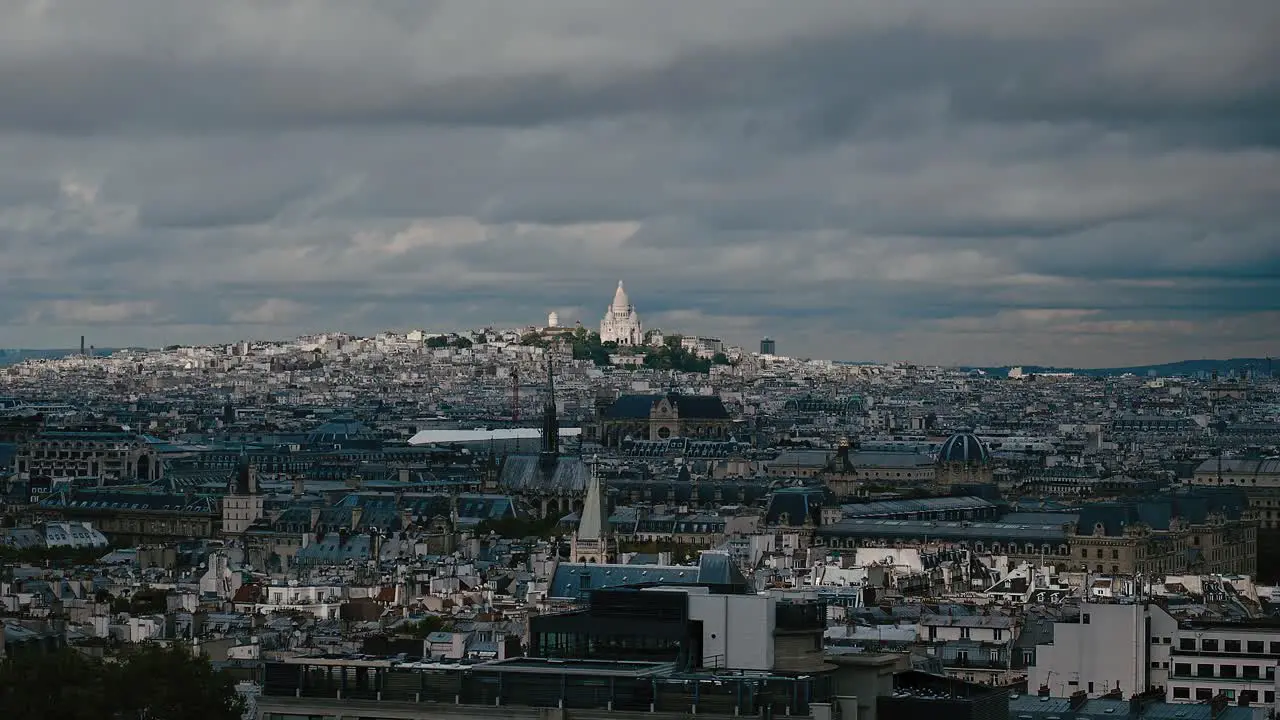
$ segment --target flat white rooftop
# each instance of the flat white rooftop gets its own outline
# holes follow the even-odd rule
[[[471,443],[489,441],[536,439],[541,437],[541,431],[536,428],[514,428],[484,429],[471,430],[432,429],[419,432],[409,440],[409,445],[454,444]],[[563,438],[580,436],[582,428],[560,428],[559,435]]]

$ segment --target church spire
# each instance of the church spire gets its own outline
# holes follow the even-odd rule
[[[553,468],[559,457],[559,427],[555,391],[554,365],[552,357],[548,354],[547,374],[547,395],[543,409],[540,463],[547,469]]]
[[[607,496],[599,475],[599,457],[594,457],[591,466],[591,471],[586,495],[577,530],[571,538],[571,562],[606,563],[611,560],[611,534]]]

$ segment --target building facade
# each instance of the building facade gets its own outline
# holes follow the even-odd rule
[[[1177,622],[1157,605],[1140,603],[1122,604],[1083,603],[1078,616],[1053,624],[1052,642],[1035,646],[1035,665],[1028,668],[1027,688],[1030,693],[1047,688],[1051,696],[1064,697],[1081,691],[1092,697],[1099,697],[1117,689],[1127,698],[1162,686],[1172,637],[1177,634]]]
[[[1249,500],[1250,505],[1259,519],[1260,527],[1265,530],[1280,530],[1280,458],[1229,458],[1218,456],[1206,460],[1196,467],[1192,479],[1192,485],[1206,487],[1233,487],[1243,489]]]
[[[129,483],[162,479],[163,466],[157,453],[143,436],[115,427],[78,430],[44,430],[30,437],[18,447],[15,470],[19,473],[35,477],[63,477],[96,478],[109,482]]]
[[[1074,560],[1068,566],[1098,573],[1124,574],[1213,573],[1254,575],[1257,571],[1257,521],[1243,493],[1229,489],[1203,488],[1170,493],[1133,502],[1109,502],[1082,506],[1076,523],[1068,523],[1066,531]]]

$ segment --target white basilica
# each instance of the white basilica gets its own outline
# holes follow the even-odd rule
[[[623,283],[620,280],[613,300],[601,322],[599,335],[602,342],[615,342],[619,345],[640,345],[644,343],[644,334],[640,320],[623,287]]]

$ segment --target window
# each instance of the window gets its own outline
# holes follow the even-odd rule
[[[1208,688],[1197,688],[1195,692],[1195,698],[1199,701],[1207,701],[1212,699],[1213,695],[1212,689]]]
[[[1173,698],[1178,699],[1190,699],[1190,688],[1186,687],[1173,687]]]
[[[1214,676],[1214,666],[1211,664],[1198,664],[1196,667],[1196,675],[1199,677],[1206,677],[1210,678]]]
[[[1242,677],[1249,679],[1258,679],[1260,675],[1259,667],[1246,665],[1242,667]]]
[[[1171,637],[1163,637],[1162,640],[1162,644],[1168,645],[1171,644]]]
[[[1201,649],[1206,652],[1217,652],[1219,648],[1218,641],[1217,639],[1203,639],[1201,643]]]
[[[1152,636],[1150,641],[1152,645],[1158,645],[1160,642],[1160,638],[1157,636]]]
[[[1023,657],[1023,663],[1028,666],[1034,665],[1034,652],[1029,649],[1024,649],[1022,657]]]
[[[1082,549],[1081,552],[1081,557],[1087,559],[1088,557],[1088,550],[1086,549]]]
[[[1174,675],[1181,677],[1191,677],[1191,665],[1188,663],[1175,663],[1174,668]]]
[[[1229,640],[1224,640],[1224,651],[1237,653],[1241,651],[1241,641],[1227,639]]]
[[[1002,630],[998,628],[993,629],[993,639],[998,641],[1002,639]]]
[[[1119,554],[1118,549],[1112,549],[1112,551],[1111,555],[1112,559],[1117,559],[1119,558]]]
[[[1083,613],[1082,620],[1083,624],[1091,624],[1091,615],[1088,613]]]
[[[1249,640],[1246,645],[1248,653],[1257,654],[1262,654],[1264,651],[1264,645],[1263,641],[1257,641]]]
[[[971,635],[971,629],[966,627],[960,629],[960,637],[963,639],[970,639]]]
[[[1224,665],[1219,665],[1219,677],[1224,678],[1235,678],[1237,675],[1237,667],[1234,665]]]
[[[1280,642],[1273,641],[1269,643],[1269,654],[1280,655]]]
[[[1103,553],[1103,549],[1100,548],[1096,550],[1096,556],[1098,559],[1102,559],[1104,555]]]
[[[1094,692],[1094,683],[1091,681],[1087,683],[1087,692],[1091,694]]]
[[[1264,702],[1269,703],[1275,703],[1275,695],[1274,691],[1264,691]]]

